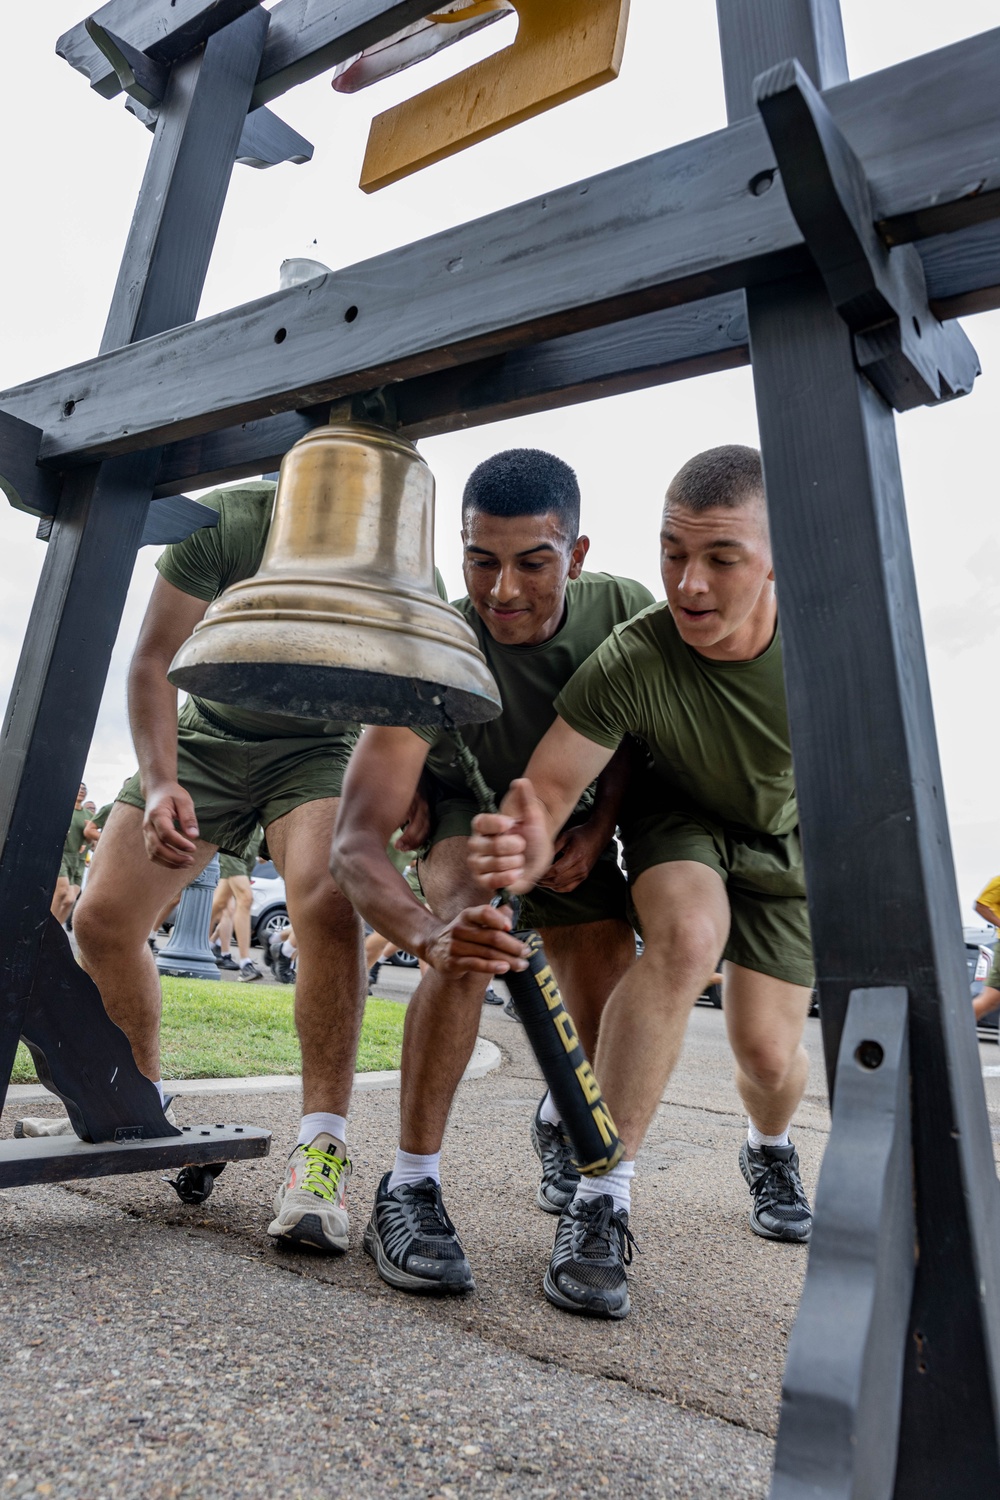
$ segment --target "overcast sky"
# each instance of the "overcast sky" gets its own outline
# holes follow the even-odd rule
[[[237,166],[203,299],[202,316],[273,291],[283,258],[306,255],[337,268],[725,125],[714,0],[634,0],[620,80],[370,197],[356,188],[371,115],[506,42],[507,21],[399,78],[351,97],[332,93],[327,76],[297,89],[273,107],[316,145],[312,164],[260,172]],[[105,102],[53,52],[56,37],[86,14],[84,0],[5,5],[0,32],[6,65],[0,108],[7,206],[0,243],[0,389],[96,354],[151,136],[115,101]],[[972,396],[938,409],[910,413],[897,423],[964,920],[976,893],[1000,868],[1000,813],[995,785],[1000,614],[995,436],[1000,410],[1000,312],[964,321],[985,369]],[[421,446],[438,480],[437,553],[452,594],[461,591],[458,502],[466,474],[479,460],[502,447],[532,445],[551,449],[573,464],[580,477],[593,566],[639,578],[661,596],[657,567],[658,510],[667,480],[694,451],[723,442],[757,442],[751,373],[743,369],[427,441]],[[988,28],[998,23],[996,0],[843,0],[849,62],[855,77]],[[111,798],[135,765],[124,710],[124,671],[153,578],[153,550],[141,552],[85,776],[98,802]],[[0,696],[6,700],[43,555],[30,518],[1,505]]]

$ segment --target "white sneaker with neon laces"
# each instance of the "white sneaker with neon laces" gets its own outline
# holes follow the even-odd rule
[[[274,1201],[275,1218],[269,1226],[267,1234],[287,1244],[308,1247],[340,1255],[348,1249],[348,1216],[346,1206],[346,1185],[352,1169],[344,1143],[323,1132],[307,1145],[297,1145],[290,1155],[284,1181],[277,1190]]]

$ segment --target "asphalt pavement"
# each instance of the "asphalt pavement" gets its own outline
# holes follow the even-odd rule
[[[339,1260],[279,1250],[266,1238],[271,1196],[294,1138],[300,1104],[295,1092],[183,1096],[176,1105],[181,1124],[225,1119],[266,1126],[275,1133],[271,1158],[227,1167],[208,1203],[185,1207],[156,1174],[0,1192],[0,1352],[5,1420],[0,1438],[0,1497],[52,1496],[60,1500],[232,1500],[312,1500],[316,1497],[588,1497],[609,1494],[754,1500],[767,1494],[785,1348],[805,1269],[805,1250],[758,1240],[746,1225],[748,1195],[736,1163],[745,1125],[735,1096],[721,1013],[696,1009],[682,1060],[640,1156],[631,1223],[640,1247],[631,1271],[633,1315],[615,1325],[560,1314],[540,1289],[556,1221],[533,1206],[537,1167],[527,1129],[542,1086],[519,1025],[497,1009],[484,1007],[481,1031],[504,1055],[501,1069],[460,1087],[443,1156],[443,1190],[477,1277],[475,1295],[442,1301],[407,1297],[383,1285],[359,1244],[375,1187],[394,1152],[398,1094],[392,1089],[358,1091],[351,1117],[351,1250]],[[807,1188],[814,1188],[828,1124],[817,1020],[806,1027],[813,1070],[794,1131]],[[384,969],[376,992],[405,1001],[415,978]],[[988,1099],[1000,1112],[1000,1076],[986,1077]],[[983,1063],[1000,1069],[1000,1048],[983,1046]],[[7,1107],[1,1133],[10,1135],[15,1114]]]

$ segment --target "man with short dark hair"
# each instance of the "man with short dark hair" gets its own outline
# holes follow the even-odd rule
[[[367,728],[349,764],[331,858],[335,878],[374,929],[430,965],[408,1006],[402,1066],[400,1146],[393,1169],[382,1178],[364,1243],[384,1280],[401,1290],[446,1292],[472,1289],[472,1273],[441,1197],[439,1159],[448,1112],[476,1039],[484,992],[490,977],[524,965],[525,946],[510,935],[511,915],[482,903],[466,867],[467,842],[476,807],[447,730],[431,728]],[[555,695],[612,629],[652,601],[648,590],[630,580],[582,571],[590,541],[579,533],[580,494],[574,471],[553,455],[529,449],[499,453],[475,469],[463,494],[464,573],[468,596],[455,605],[470,623],[500,690],[503,710],[498,719],[461,729],[489,785],[502,796],[553,719]],[[612,841],[630,759],[623,751],[593,784],[582,785],[560,822],[547,868],[522,913],[522,924],[538,928],[583,1043],[592,1052],[606,996],[634,961],[635,945]],[[430,908],[423,906],[385,854],[389,837],[402,821],[426,764],[436,782],[429,850],[419,860],[418,874]],[[538,1206],[556,1214],[571,1198],[578,1180],[558,1112],[547,1093],[532,1121],[532,1142],[543,1164]]]
[[[138,1068],[162,1090],[159,1046],[160,984],[146,939],[158,916],[220,851],[245,859],[259,823],[265,829],[271,855],[286,881],[287,904],[300,943],[294,1015],[302,1049],[303,1110],[298,1137],[276,1195],[269,1233],[283,1242],[341,1254],[348,1246],[346,1123],[364,1003],[361,923],[329,875],[328,854],[344,768],[360,729],[356,724],[306,720],[188,697],[178,716],[177,691],[166,677],[171,661],[210,605],[228,586],[258,572],[270,528],[275,484],[263,480],[217,489],[199,500],[218,512],[218,523],[167,547],[157,562],[158,574],[129,669],[129,717],[140,769],[122,788],[104,830],[74,923],[83,964],[98,985],[106,1010],[129,1038]],[[22,1121],[25,1134],[72,1131],[69,1122]]]
[[[602,1022],[594,1069],[626,1147],[626,1158],[604,1178],[584,1181],[560,1220],[544,1291],[551,1302],[570,1311],[615,1319],[627,1315],[630,1184],[636,1155],[680,1053],[690,1009],[723,954],[724,1014],[750,1130],[738,1158],[752,1195],[750,1227],[770,1240],[807,1241],[812,1219],[787,1129],[804,1091],[809,1063],[801,1043],[813,974],[767,515],[759,453],[733,444],[697,456],[683,467],[668,487],[661,532],[661,571],[667,599],[615,630],[558,695],[556,720],[497,814],[477,817],[469,860],[484,889],[530,890],[551,859],[553,837],[582,788],[603,770],[625,735],[637,737],[649,753],[650,770],[641,786],[633,786],[620,819],[631,893],[644,937],[644,954],[611,995]]]

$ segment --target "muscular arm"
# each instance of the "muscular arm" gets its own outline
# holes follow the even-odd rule
[[[146,806],[143,829],[149,858],[174,869],[192,864],[198,829],[192,798],[177,782],[177,692],[167,679],[167,670],[178,648],[188,638],[208,607],[207,602],[186,594],[158,576],[145,615],[128,673],[128,713]]]
[[[394,868],[385,851],[390,838],[407,816],[430,747],[407,728],[367,728],[351,756],[344,782],[331,853],[330,869],[340,888],[365,919],[392,942],[445,972],[505,972],[511,967],[523,967],[523,945],[508,936],[509,916],[485,906],[467,910],[452,922],[444,924],[416,899],[402,875]]]
[[[480,814],[474,821],[475,834],[470,841],[470,867],[483,889],[494,890],[506,885],[516,895],[530,890],[552,863],[556,837],[587,785],[602,773],[616,752],[585,738],[558,716],[530,759],[524,778],[512,782],[498,815]]]
[[[994,927],[1000,929],[1000,914],[984,903],[977,900],[975,903],[975,909],[977,913],[985,922]]]
[[[593,805],[587,820],[561,832],[556,836],[554,862],[538,881],[547,889],[559,892],[574,891],[589,874],[614,835],[636,753],[634,742],[623,741],[597,780]]]

